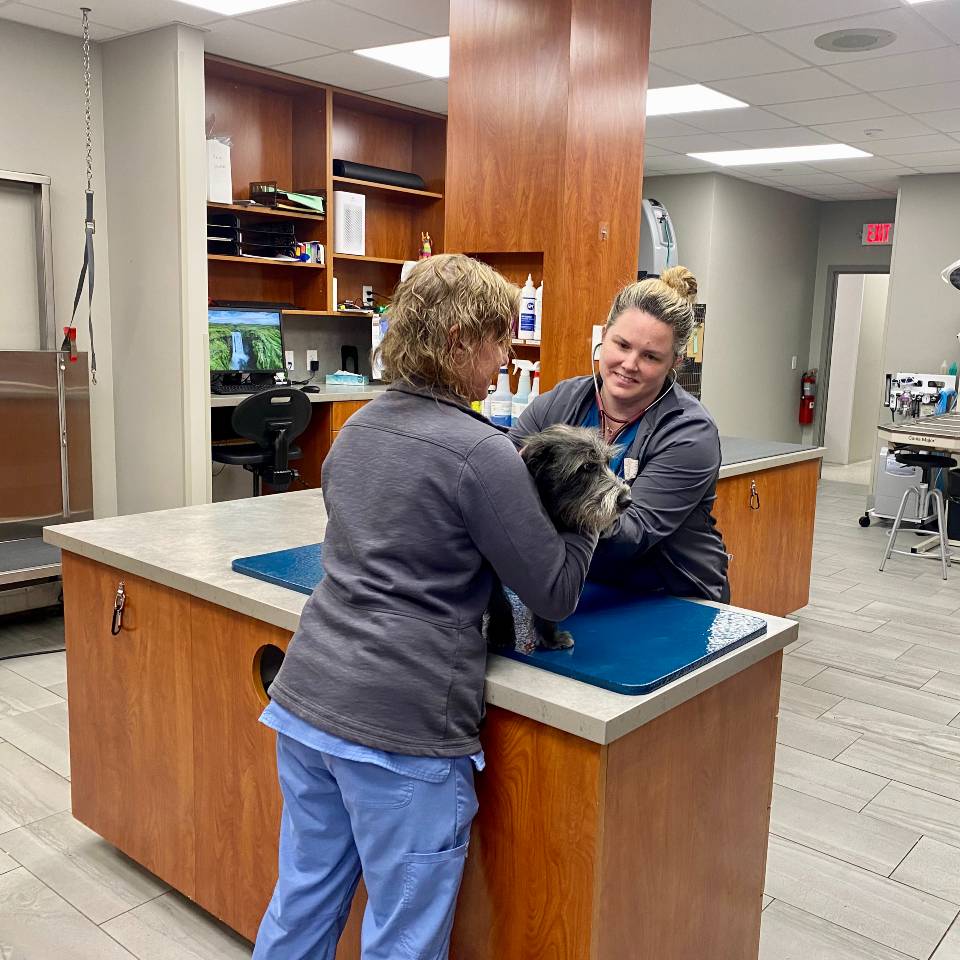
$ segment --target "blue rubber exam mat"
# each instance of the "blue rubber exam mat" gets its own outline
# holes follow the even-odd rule
[[[596,686],[629,695],[644,695],[766,633],[765,618],[664,595],[639,596],[602,585],[587,583],[576,612],[558,626],[574,636],[575,645],[567,650],[497,651],[500,655]],[[322,578],[322,544],[311,545],[233,560],[234,571],[309,595]]]

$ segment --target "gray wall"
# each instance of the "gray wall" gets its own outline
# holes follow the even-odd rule
[[[85,209],[85,152],[83,134],[83,97],[79,39],[2,20],[0,26],[0,131],[0,169],[47,174],[51,179],[55,311],[58,328],[69,324],[73,296],[82,261]],[[94,510],[97,517],[115,515],[117,508],[114,425],[113,365],[111,338],[110,266],[106,257],[110,235],[106,202],[102,129],[100,47],[92,44],[93,151],[96,216],[97,283],[93,308],[99,383],[91,387],[91,424],[93,467]],[[79,350],[89,350],[86,315],[77,323]]]
[[[203,121],[203,34],[188,28],[172,26],[110,42],[104,49],[104,121],[110,219],[111,300],[122,321],[114,327],[116,419],[116,464],[119,511],[124,514],[177,506],[209,499],[209,436],[204,204],[206,168]]]
[[[939,371],[943,359],[950,363],[960,359],[960,345],[956,339],[960,328],[960,292],[942,281],[939,274],[945,266],[960,258],[960,174],[903,177],[900,187],[889,290],[883,370]]]
[[[721,434],[796,442],[801,436],[797,420],[800,368],[809,344],[819,224],[819,203],[787,192],[717,174],[649,178],[644,183],[644,197],[655,197],[667,206],[677,230],[680,260],[696,273],[707,308],[704,359],[703,401],[717,421]],[[798,370],[791,370],[791,357],[798,356]]]

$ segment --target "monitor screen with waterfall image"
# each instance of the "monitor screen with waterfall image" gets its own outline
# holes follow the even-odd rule
[[[275,308],[210,307],[208,311],[210,368],[213,373],[246,372],[275,373],[284,369],[280,310]]]

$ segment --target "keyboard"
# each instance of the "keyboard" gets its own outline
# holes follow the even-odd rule
[[[275,388],[279,385],[275,383],[251,383],[229,384],[216,383],[211,385],[211,393],[222,395],[245,394],[252,394]]]

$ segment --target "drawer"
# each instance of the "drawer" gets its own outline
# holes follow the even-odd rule
[[[331,416],[330,425],[332,434],[339,431],[349,418],[351,416],[365,405],[369,401],[338,401],[331,403]]]

